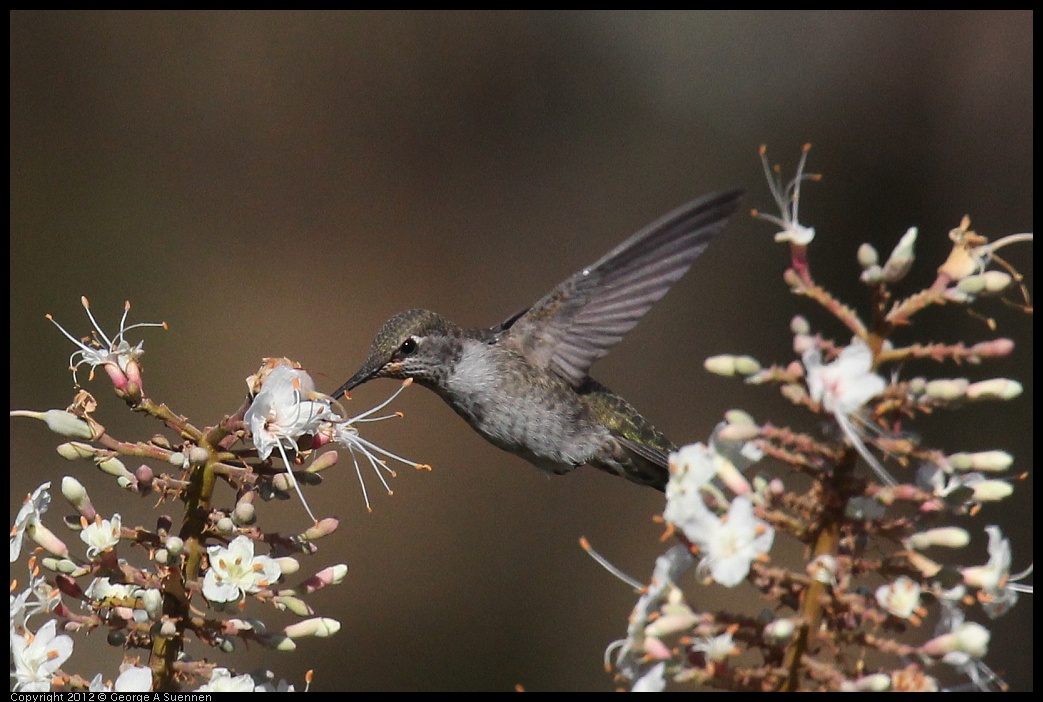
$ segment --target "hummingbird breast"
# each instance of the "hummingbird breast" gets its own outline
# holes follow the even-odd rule
[[[520,456],[542,469],[559,474],[594,461],[614,444],[611,432],[593,414],[589,405],[569,384],[555,375],[534,368],[522,357],[512,351],[474,339],[465,339],[454,367],[445,378],[443,386],[434,388],[474,429],[496,446]]]

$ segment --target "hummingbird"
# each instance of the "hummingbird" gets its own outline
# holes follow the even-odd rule
[[[706,195],[677,208],[626,239],[601,258],[567,278],[532,305],[490,328],[464,328],[427,309],[411,309],[394,315],[382,325],[361,368],[332,395],[336,400],[363,383],[378,378],[408,379],[435,392],[478,433],[494,445],[554,474],[565,474],[584,464],[663,491],[669,478],[668,455],[677,447],[624,399],[588,375],[592,363],[606,355],[687,270],[723,228],[737,206],[741,190]]]

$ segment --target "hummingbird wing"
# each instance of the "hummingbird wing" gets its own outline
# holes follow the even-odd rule
[[[607,353],[667,291],[671,285],[684,275],[713,238],[723,229],[727,219],[736,209],[741,190],[707,195],[678,208],[634,234],[596,262],[569,277],[530,308],[514,315],[492,329],[509,346],[525,356],[534,366],[555,372],[577,388],[584,380],[592,364]]]

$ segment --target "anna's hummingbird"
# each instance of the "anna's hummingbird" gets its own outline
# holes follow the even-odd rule
[[[489,442],[555,474],[564,474],[585,463],[640,484],[664,490],[669,476],[667,456],[677,447],[622,398],[588,376],[588,368],[614,346],[692,265],[737,207],[740,191],[706,195],[677,209],[628,238],[602,258],[563,281],[533,305],[491,328],[464,329],[429,310],[413,309],[392,316],[377,333],[364,365],[332,397],[337,398],[372,378],[409,378],[435,392]]]

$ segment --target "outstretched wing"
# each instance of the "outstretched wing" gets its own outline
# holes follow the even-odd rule
[[[709,243],[723,228],[727,219],[736,209],[742,191],[730,191],[705,196],[680,207],[633,235],[596,262],[566,279],[528,310],[513,316],[492,330],[501,334],[502,342],[525,356],[534,366],[554,371],[577,388],[586,378],[591,365],[609,351],[667,291],[671,285],[683,276]]]

